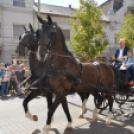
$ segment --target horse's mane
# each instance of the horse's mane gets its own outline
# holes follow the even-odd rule
[[[67,54],[68,52],[69,54],[69,55],[73,56],[73,54],[69,51],[67,46],[65,42],[65,38],[63,33],[60,27],[58,27],[59,29],[59,31],[61,35],[62,40],[63,48]]]

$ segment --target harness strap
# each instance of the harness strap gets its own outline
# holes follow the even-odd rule
[[[69,59],[69,57],[67,57],[66,63],[64,69],[65,70],[66,70],[68,65]]]
[[[75,82],[76,80],[76,84],[72,89],[71,87],[70,94],[71,94],[75,93],[77,89],[77,85],[83,82],[82,81],[81,79],[83,71],[82,70],[82,64],[80,62],[80,72],[78,77],[74,77],[76,78]]]
[[[21,86],[23,85],[29,80],[32,78],[32,75],[30,76],[23,81],[19,86],[19,87],[23,87]]]
[[[95,61],[95,62],[92,63],[99,69],[100,75],[100,80],[98,86],[99,91],[100,90],[102,86],[101,77],[101,71],[100,64],[99,63]]]

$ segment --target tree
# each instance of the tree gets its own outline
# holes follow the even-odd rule
[[[69,43],[69,44],[74,51],[77,56],[85,58],[92,58],[96,56],[102,52],[103,51],[104,51],[108,44],[109,43],[107,39],[106,38],[103,42],[102,39],[103,29],[100,23],[101,15],[102,17],[102,12],[97,6],[97,5],[94,0],[80,0],[80,8],[79,10],[75,10],[75,14],[76,16],[71,17],[70,22],[70,23],[72,26],[74,31],[71,35],[72,40]]]
[[[130,47],[131,49],[134,45],[134,39],[133,41],[134,37],[134,21],[133,14],[132,14],[128,11],[127,10],[126,16],[124,18],[124,22],[120,32],[116,34],[118,35],[116,35],[118,42],[121,38],[125,39],[126,43],[126,46]]]

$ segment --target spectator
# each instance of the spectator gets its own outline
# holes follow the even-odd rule
[[[23,75],[24,73],[24,76],[23,81],[26,77],[25,76],[25,73],[24,64],[22,64],[20,65]]]
[[[25,74],[23,70],[21,70],[21,64],[20,66],[19,64],[18,69],[15,73],[15,81],[17,85],[17,92],[18,96],[22,95],[23,94],[19,88],[19,84],[24,80],[24,76]]]
[[[8,83],[7,78],[7,72],[5,67],[3,66],[6,66],[2,63],[1,62],[1,67],[2,71],[1,76],[2,80],[1,85],[0,96],[7,96],[7,87]],[[4,94],[6,95],[3,95]]]
[[[122,57],[127,55],[127,50],[128,52],[129,48],[125,46],[125,40],[124,39],[120,39],[119,43],[120,45],[120,47],[116,49],[115,56],[115,58],[118,60],[114,62],[116,63],[114,63],[116,68],[119,69],[122,64],[123,60],[122,58],[124,58]]]
[[[17,85],[15,81],[15,71],[13,70],[11,71],[12,75],[11,73],[10,84],[10,86],[9,87],[11,91],[11,95],[16,93],[14,91],[15,89],[17,92]]]
[[[12,74],[11,72],[11,68],[9,67],[7,67],[7,74],[8,86],[8,90],[11,90],[9,89],[10,85],[10,78]]]
[[[10,70],[15,70],[16,72],[17,69],[15,64],[12,64],[10,68],[12,69]]]
[[[123,65],[120,67],[124,68],[123,67],[127,69],[127,80],[129,84],[129,85],[133,85],[134,81],[134,65],[133,67],[134,63],[134,60],[133,51],[129,50],[128,49],[127,56],[123,62]]]

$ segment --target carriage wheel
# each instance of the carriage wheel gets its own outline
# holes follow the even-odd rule
[[[115,102],[120,103],[118,104],[123,104],[127,101],[128,97],[127,95],[115,94],[114,96]]]
[[[99,103],[97,99],[95,97],[94,99],[95,107],[96,105],[97,109],[104,110],[108,107],[108,101],[106,97],[101,94],[102,98],[103,96],[103,100],[100,106]]]

